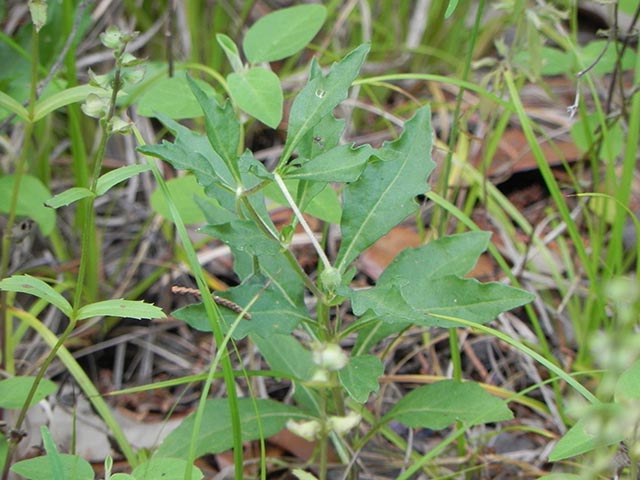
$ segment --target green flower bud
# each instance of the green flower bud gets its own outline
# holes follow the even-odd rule
[[[123,34],[118,28],[114,26],[110,26],[104,33],[100,34],[100,39],[102,44],[106,47],[113,50],[117,50],[123,46]]]
[[[330,267],[321,272],[320,278],[320,282],[325,288],[329,292],[335,292],[340,285],[342,281],[342,277],[338,269]]]

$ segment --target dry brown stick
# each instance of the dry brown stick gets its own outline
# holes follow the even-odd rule
[[[253,319],[252,318],[251,314],[245,311],[244,312],[244,308],[228,299],[212,294],[212,298],[217,304],[225,307],[237,313],[241,313],[245,319],[249,320]],[[196,296],[201,297],[201,293],[200,290],[193,288],[181,286],[172,286],[171,293],[180,294],[191,294]]]

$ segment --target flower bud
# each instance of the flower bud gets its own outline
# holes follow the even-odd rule
[[[346,354],[339,345],[331,343],[329,344],[316,344],[312,346],[314,363],[320,367],[330,371],[337,371],[344,367],[348,362],[348,358]]]
[[[359,424],[362,418],[361,415],[351,410],[346,416],[333,416],[329,417],[328,424],[328,428],[341,435],[347,433]]]
[[[300,421],[288,420],[286,426],[287,429],[296,435],[309,441],[312,441],[318,438],[321,430],[321,425],[317,420],[305,421]]]

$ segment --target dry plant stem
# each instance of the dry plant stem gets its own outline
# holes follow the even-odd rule
[[[237,313],[241,313],[243,317],[248,320],[252,320],[252,315],[245,311],[246,309],[235,303],[229,300],[219,296],[212,294],[212,298],[217,304],[225,307]],[[200,290],[192,288],[179,286],[172,286],[171,291],[177,294],[191,294],[200,297],[201,295]]]

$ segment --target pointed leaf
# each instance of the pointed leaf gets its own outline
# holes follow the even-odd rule
[[[379,387],[378,379],[384,372],[384,368],[380,360],[376,357],[372,355],[362,355],[351,357],[348,364],[338,372],[339,378],[341,383],[351,398],[360,403],[366,402],[370,394],[378,391]]]
[[[305,47],[316,35],[324,23],[327,13],[326,7],[319,5],[301,5],[279,10],[262,17],[245,33],[243,44],[243,49],[249,61],[253,63],[275,61],[291,56]]]
[[[160,308],[154,305],[146,303],[142,301],[134,301],[119,299],[113,299],[111,300],[103,301],[90,304],[83,307],[78,310],[77,317],[80,320],[100,316],[108,316],[126,318],[144,319],[163,318],[167,317]]]
[[[429,106],[427,106],[418,110],[413,118],[406,122],[402,135],[394,142],[386,143],[376,153],[382,160],[369,163],[359,180],[347,186],[343,192],[342,241],[337,261],[338,269],[342,271],[366,248],[417,209],[415,196],[426,192],[428,188],[426,181],[435,166],[431,158],[432,136]]]
[[[227,78],[229,91],[236,104],[245,112],[273,129],[277,128],[282,118],[283,104],[283,95],[279,79],[274,73],[263,68],[255,67],[249,70],[238,73],[231,73]]]
[[[414,428],[427,428],[438,430],[446,428],[456,421],[461,421],[469,426],[512,419],[513,415],[504,402],[486,392],[475,382],[459,382],[452,380],[447,380],[417,388],[409,393],[394,406],[382,420],[389,420],[394,419]]]
[[[628,415],[622,405],[615,403],[602,403],[588,406],[586,413],[581,416],[574,426],[570,428],[554,447],[549,456],[549,461],[558,461],[586,453],[615,444],[623,440],[630,432],[626,432],[622,429],[607,428],[608,436],[596,427],[601,426],[603,417],[609,419],[610,427],[621,422],[626,422],[630,429],[634,428],[633,423],[628,423]]]
[[[224,34],[216,34],[216,40],[223,50],[234,72],[241,72],[243,69],[243,63],[239,53],[238,48],[234,41],[228,36]]]
[[[422,315],[417,323],[425,325],[437,325],[445,327],[455,327],[459,325],[454,322],[447,322],[430,314],[434,314],[459,318],[482,324],[490,322],[503,312],[523,305],[532,301],[535,297],[531,293],[510,287],[497,282],[481,283],[474,279],[465,279],[449,275],[432,282],[425,282],[419,281],[410,283],[401,290],[401,294],[410,306]]]
[[[233,177],[223,160],[214,150],[207,138],[185,127],[165,116],[159,115],[159,119],[175,137],[175,141],[171,143],[165,141],[158,145],[146,145],[138,148],[142,153],[159,158],[169,163],[178,170],[188,170],[194,173],[200,185],[206,187],[218,181],[234,190],[235,184]]]
[[[288,169],[285,175],[286,178],[329,182],[355,182],[361,174],[367,161],[373,153],[373,149],[369,145],[365,145],[355,148],[349,145],[341,145],[319,155],[308,161],[302,161],[302,166]]]
[[[283,429],[289,419],[307,418],[297,408],[278,402],[263,399],[239,398],[238,403],[243,443],[260,438],[260,426],[265,437],[274,435]],[[196,457],[223,452],[233,447],[231,420],[227,399],[213,399],[206,402],[202,423],[196,443]],[[190,442],[194,424],[194,414],[185,419],[179,427],[170,433],[155,453],[155,457],[171,457],[187,459],[189,452]]]
[[[97,180],[96,193],[98,196],[103,195],[114,186],[138,174],[151,169],[151,167],[147,165],[130,165],[118,168],[103,175]]]
[[[187,79],[191,87],[192,91],[201,107],[205,117],[206,132],[210,143],[214,150],[222,159],[230,172],[237,172],[237,167],[238,149],[240,138],[240,125],[232,106],[230,102],[227,102],[221,107],[215,99],[208,97],[205,93],[193,79],[188,76]]]
[[[88,188],[82,187],[73,187],[54,196],[45,202],[46,206],[56,209],[73,203],[84,198],[95,196]]]
[[[320,75],[310,80],[297,96],[291,108],[285,151],[290,153],[306,133],[321,121],[323,117],[331,113],[336,106],[347,97],[348,90],[358,74],[369,50],[369,45],[361,45],[346,56],[339,62],[334,64],[326,76]]]
[[[15,275],[0,281],[0,290],[25,293],[29,294],[42,299],[54,305],[63,313],[67,316],[70,316],[72,312],[72,306],[63,296],[46,283],[38,278],[27,275]]]

